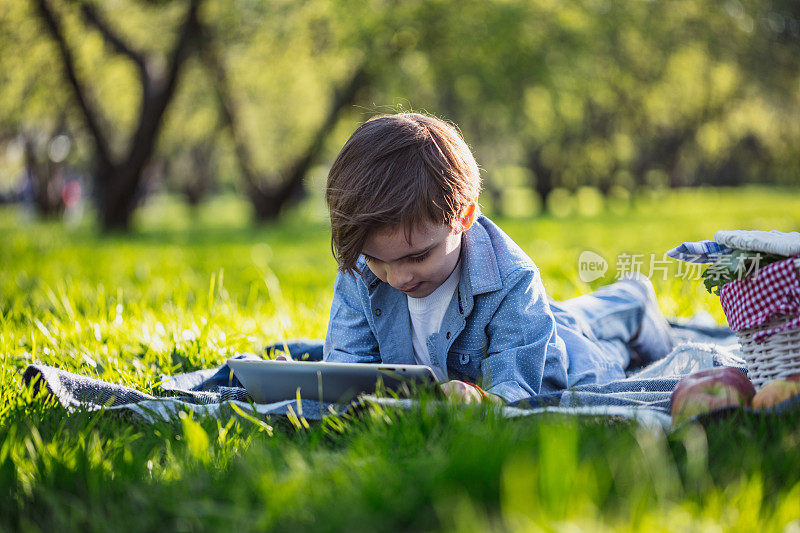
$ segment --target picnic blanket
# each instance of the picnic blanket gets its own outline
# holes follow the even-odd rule
[[[372,402],[410,407],[414,400],[363,397],[349,404],[331,404],[310,400],[289,399],[285,401],[267,404],[254,404],[227,365],[163,378],[160,387],[164,395],[148,394],[130,387],[110,383],[43,364],[32,364],[23,372],[24,383],[53,395],[67,411],[84,410],[102,410],[128,413],[148,421],[168,420],[189,409],[200,415],[228,418],[240,410],[252,415],[301,417],[307,420],[320,420],[327,414],[342,414]],[[526,416],[549,412],[558,412],[567,414],[627,417],[655,427],[670,427],[669,397],[676,384],[684,375],[715,366],[733,366],[745,370],[735,337],[728,327],[716,327],[708,316],[699,315],[688,321],[671,321],[674,349],[664,358],[623,379],[602,385],[585,385],[501,408],[506,417]],[[309,353],[312,360],[320,358],[321,344],[316,341],[296,341],[268,347],[271,352],[289,344],[296,353]],[[238,358],[259,359],[256,354],[240,354]]]
[[[693,242],[685,242],[666,252],[666,255],[675,259],[687,262],[703,264],[708,263],[714,263],[720,260],[722,256],[728,255],[734,250],[711,240],[704,240]]]

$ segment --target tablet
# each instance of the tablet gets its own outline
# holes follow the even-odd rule
[[[375,393],[379,385],[384,390],[390,390],[404,396],[415,388],[433,388],[438,391],[438,380],[430,367],[422,365],[407,365],[317,362],[228,359],[227,364],[256,403],[269,403],[297,399],[298,390],[301,398],[332,403],[345,403],[363,393]]]

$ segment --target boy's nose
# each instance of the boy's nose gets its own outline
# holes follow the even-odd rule
[[[413,279],[411,272],[401,267],[396,267],[392,268],[387,266],[386,273],[388,283],[392,286],[399,289],[407,287]]]

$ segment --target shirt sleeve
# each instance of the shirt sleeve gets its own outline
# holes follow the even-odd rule
[[[568,363],[565,345],[558,335],[556,324],[537,268],[516,270],[508,279],[509,287],[487,327],[488,347],[488,356],[482,360],[481,369],[484,383],[488,392],[499,396],[511,403],[543,394],[565,389],[567,385],[567,371]]]
[[[339,271],[334,286],[334,293],[327,332],[323,350],[323,360],[333,362],[364,363],[375,363],[380,362],[378,343],[372,331],[362,302],[368,299],[366,288],[355,276]]]

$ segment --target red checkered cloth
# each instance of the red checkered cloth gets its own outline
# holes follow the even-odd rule
[[[800,325],[800,280],[794,264],[794,257],[776,262],[759,269],[756,273],[741,280],[735,280],[723,285],[720,290],[721,303],[731,329],[735,331],[760,325],[777,316],[786,315],[794,318],[779,326],[754,333],[753,338],[755,342],[760,343],[774,333]]]

